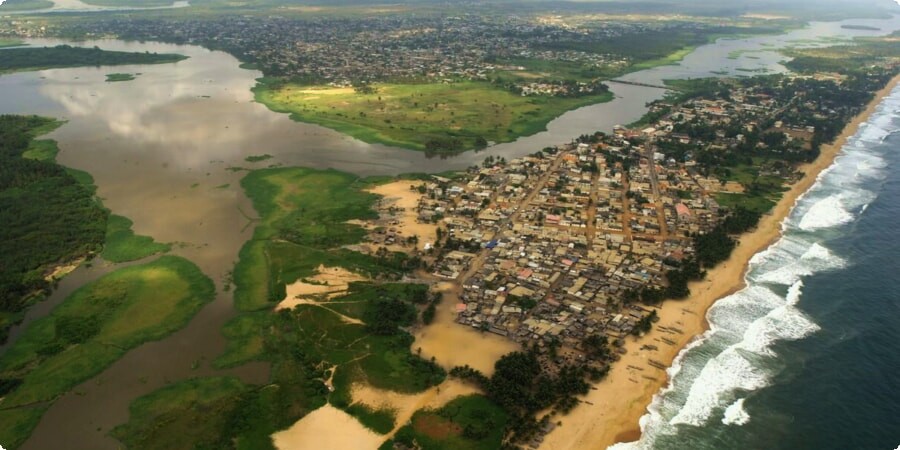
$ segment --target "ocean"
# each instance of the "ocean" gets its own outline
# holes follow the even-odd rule
[[[900,231],[900,86],[883,100],[876,111],[848,142],[833,165],[821,173],[815,185],[799,199],[783,225],[783,238],[751,260],[746,288],[717,302],[707,314],[711,329],[684,349],[668,372],[671,382],[655,398],[641,421],[642,437],[637,443],[617,444],[613,449],[896,449],[900,444]]]

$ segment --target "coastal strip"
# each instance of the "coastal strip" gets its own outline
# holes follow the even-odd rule
[[[608,375],[582,401],[586,403],[562,418],[562,424],[555,432],[548,434],[540,449],[557,450],[577,448],[603,449],[620,442],[631,442],[640,438],[639,420],[645,413],[655,394],[668,384],[666,368],[670,367],[681,351],[709,328],[705,314],[716,301],[744,288],[746,272],[751,258],[778,240],[782,232],[782,222],[789,214],[798,200],[816,181],[820,173],[831,165],[845,144],[870,117],[888,94],[900,84],[900,76],[896,76],[875,95],[864,110],[845,126],[840,136],[831,144],[821,146],[821,155],[813,162],[799,167],[804,176],[789,188],[770,213],[764,216],[755,229],[740,236],[739,242],[728,260],[709,270],[705,279],[688,285],[692,294],[687,300],[667,300],[658,310],[659,321],[650,332],[639,338],[630,339],[625,346],[627,352],[620,361],[613,365]]]

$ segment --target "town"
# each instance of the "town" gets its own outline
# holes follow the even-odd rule
[[[648,116],[657,118],[636,128],[617,126],[611,134],[598,133],[512,161],[488,156],[481,167],[473,167],[455,177],[432,176],[426,181],[409,185],[420,196],[414,213],[418,223],[438,225],[436,242],[419,243],[421,236],[405,235],[395,216],[412,213],[401,208],[382,208],[381,228],[373,227],[368,240],[376,247],[395,243],[413,252],[418,242],[427,271],[437,279],[453,281],[459,288],[449,293],[459,324],[505,337],[542,354],[542,365],[554,374],[566,366],[583,366],[598,377],[605,373],[629,335],[647,332],[656,318],[654,308],[662,299],[687,296],[686,282],[703,276],[701,270],[725,259],[734,245],[734,236],[752,227],[778,197],[783,186],[799,179],[796,164],[816,158],[819,144],[832,138],[819,124],[838,123],[856,113],[857,106],[842,105],[839,99],[859,93],[845,75],[816,75],[763,76],[751,79],[693,83],[691,89],[654,103]],[[675,345],[663,337],[658,345]]]
[[[634,64],[665,56],[686,46],[704,43],[713,35],[773,32],[772,28],[727,26],[694,22],[664,21],[623,21],[595,20],[573,26],[561,18],[551,21],[513,15],[496,17],[471,14],[444,16],[376,16],[364,18],[309,18],[301,20],[278,16],[263,18],[248,16],[170,21],[124,17],[82,22],[42,23],[12,20],[0,29],[6,34],[19,37],[74,36],[85,39],[116,37],[129,40],[147,40],[199,45],[228,52],[268,76],[300,83],[341,87],[363,85],[376,82],[409,82],[490,81],[521,95],[586,96],[606,89],[598,79],[607,79],[627,72]]]

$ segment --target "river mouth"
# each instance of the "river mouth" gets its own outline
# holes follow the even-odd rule
[[[69,44],[114,50],[186,54],[191,58],[174,64],[49,70],[0,76],[0,113],[45,115],[69,121],[49,136],[60,143],[59,163],[91,173],[107,208],[134,221],[134,232],[176,244],[172,252],[193,261],[216,283],[218,296],[182,330],[162,340],[142,345],[98,375],[61,398],[50,408],[23,448],[72,448],[119,448],[119,444],[105,433],[128,418],[128,406],[133,399],[179,379],[214,374],[211,363],[225,348],[220,328],[234,315],[229,276],[242,245],[251,237],[256,214],[239,185],[245,170],[277,165],[333,168],[363,176],[455,170],[478,164],[487,156],[519,157],[584,134],[635,121],[647,110],[645,104],[664,95],[661,89],[617,84],[609,86],[616,97],[612,102],[584,107],[567,113],[548,124],[548,131],[483,150],[442,158],[428,158],[424,153],[361,142],[320,126],[295,122],[254,102],[250,90],[261,73],[238,68],[239,62],[229,55],[192,46],[102,40]],[[713,73],[729,60],[724,54],[735,50],[731,40],[725,52],[722,41],[696,50],[710,56],[699,66],[689,57],[679,66],[668,66],[629,75],[626,79],[653,84],[662,79]],[[269,374],[265,364],[251,364],[228,372],[250,382],[264,382]],[[105,75],[114,72],[139,73],[134,81],[107,84]],[[886,21],[852,21],[877,24],[882,35],[900,28],[896,17]],[[759,50],[766,41],[755,38],[740,45]],[[65,42],[52,40],[29,40],[30,45],[54,45]],[[247,157],[269,154],[273,158],[249,163]],[[813,26],[824,37],[832,28]]]

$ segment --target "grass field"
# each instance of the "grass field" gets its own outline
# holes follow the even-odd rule
[[[410,424],[400,429],[392,440],[382,445],[381,449],[390,449],[395,441],[411,447],[414,441],[420,448],[432,450],[493,450],[501,447],[507,416],[503,410],[482,395],[471,395],[457,398],[438,410],[423,410],[415,413]]]
[[[110,215],[107,224],[106,240],[101,256],[106,260],[112,262],[124,262],[138,260],[155,254],[168,252],[171,248],[170,244],[155,242],[152,237],[135,235],[132,229],[133,222],[126,217],[115,215]]]
[[[352,88],[311,87],[263,80],[254,89],[256,100],[277,112],[289,113],[294,120],[318,124],[370,143],[378,143],[418,150],[429,150],[453,152],[477,148],[480,140],[496,142],[507,142],[545,130],[546,124],[566,111],[587,105],[612,100],[611,94],[571,98],[540,96],[520,96],[486,82],[469,82],[417,84],[375,84],[375,93],[358,93]]]
[[[17,46],[24,45],[24,42],[18,39],[0,38],[0,48]]]
[[[180,257],[164,256],[152,262],[121,269],[83,286],[74,292],[49,315],[32,323],[18,341],[0,357],[0,379],[11,380],[15,387],[8,392],[0,405],[0,414],[7,417],[0,422],[0,442],[15,448],[25,440],[41,415],[36,410],[45,408],[60,395],[100,372],[131,349],[145,342],[159,339],[183,327],[204,304],[212,300],[215,293],[213,283],[191,262]],[[21,408],[35,403],[37,407]]]
[[[118,439],[129,448],[139,449],[192,449],[198,443],[211,443],[218,442],[221,431],[227,424],[224,420],[237,405],[234,398],[250,388],[234,377],[210,377],[182,381],[159,390],[138,399],[129,406],[129,422],[112,430],[110,434]],[[194,421],[205,421],[207,426],[201,427],[193,426]]]

